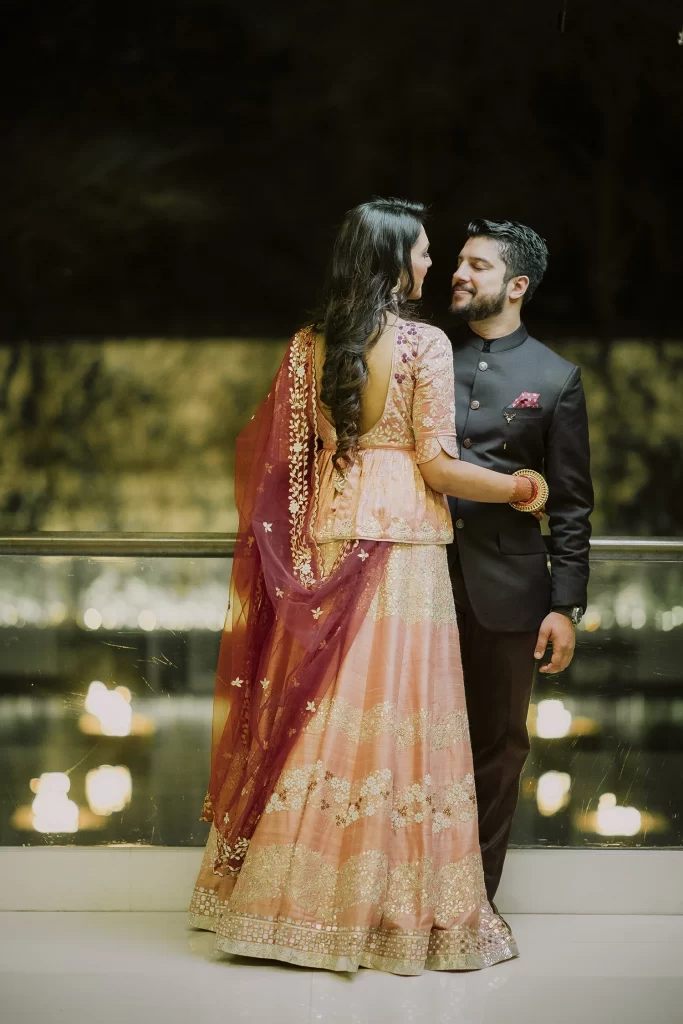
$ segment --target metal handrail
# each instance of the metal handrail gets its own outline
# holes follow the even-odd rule
[[[604,560],[616,556],[629,559],[679,560],[683,554],[683,538],[636,538],[596,537],[591,540],[591,558]]]
[[[232,533],[128,533],[55,531],[0,535],[0,555],[49,555],[169,557],[231,557],[234,552],[236,535]]]
[[[0,555],[78,556],[199,557],[229,557],[233,555],[236,537],[234,533],[127,533],[54,531],[10,534],[0,535]],[[676,561],[683,559],[683,538],[638,538],[596,537],[591,540],[591,559],[605,559]]]

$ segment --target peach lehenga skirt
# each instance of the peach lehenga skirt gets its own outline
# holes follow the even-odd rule
[[[334,684],[294,748],[252,838],[239,875],[225,878],[212,873],[213,833],[209,840],[189,911],[192,926],[215,931],[217,948],[228,953],[278,959],[296,964],[349,972],[363,966],[411,976],[427,969],[450,970],[483,968],[518,955],[509,927],[492,910],[486,898],[478,839],[475,791],[456,620],[444,545],[398,545],[394,545],[377,594]],[[324,545],[332,559],[337,545]]]

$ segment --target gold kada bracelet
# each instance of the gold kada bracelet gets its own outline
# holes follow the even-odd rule
[[[514,472],[512,476],[525,476],[533,480],[537,487],[537,492],[536,497],[527,503],[517,502],[509,502],[512,508],[522,512],[533,513],[540,511],[545,506],[549,496],[549,490],[547,482],[541,474],[531,469],[521,469]]]

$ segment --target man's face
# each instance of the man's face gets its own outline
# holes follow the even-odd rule
[[[452,277],[452,296],[450,310],[458,319],[469,322],[480,321],[499,314],[504,309],[508,296],[508,287],[513,281],[505,282],[506,266],[500,256],[497,241],[484,237],[470,237],[458,256],[457,268]]]

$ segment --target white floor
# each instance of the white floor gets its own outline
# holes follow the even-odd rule
[[[458,973],[431,972],[415,979],[362,970],[351,976],[213,954],[213,935],[186,929],[185,914],[112,912],[0,912],[0,1019],[3,1024],[139,1024],[231,1024],[239,1022],[285,1024],[404,1024],[517,1024],[669,1024],[683,1022],[683,916],[622,916],[508,915],[522,954],[519,959],[481,972]]]

